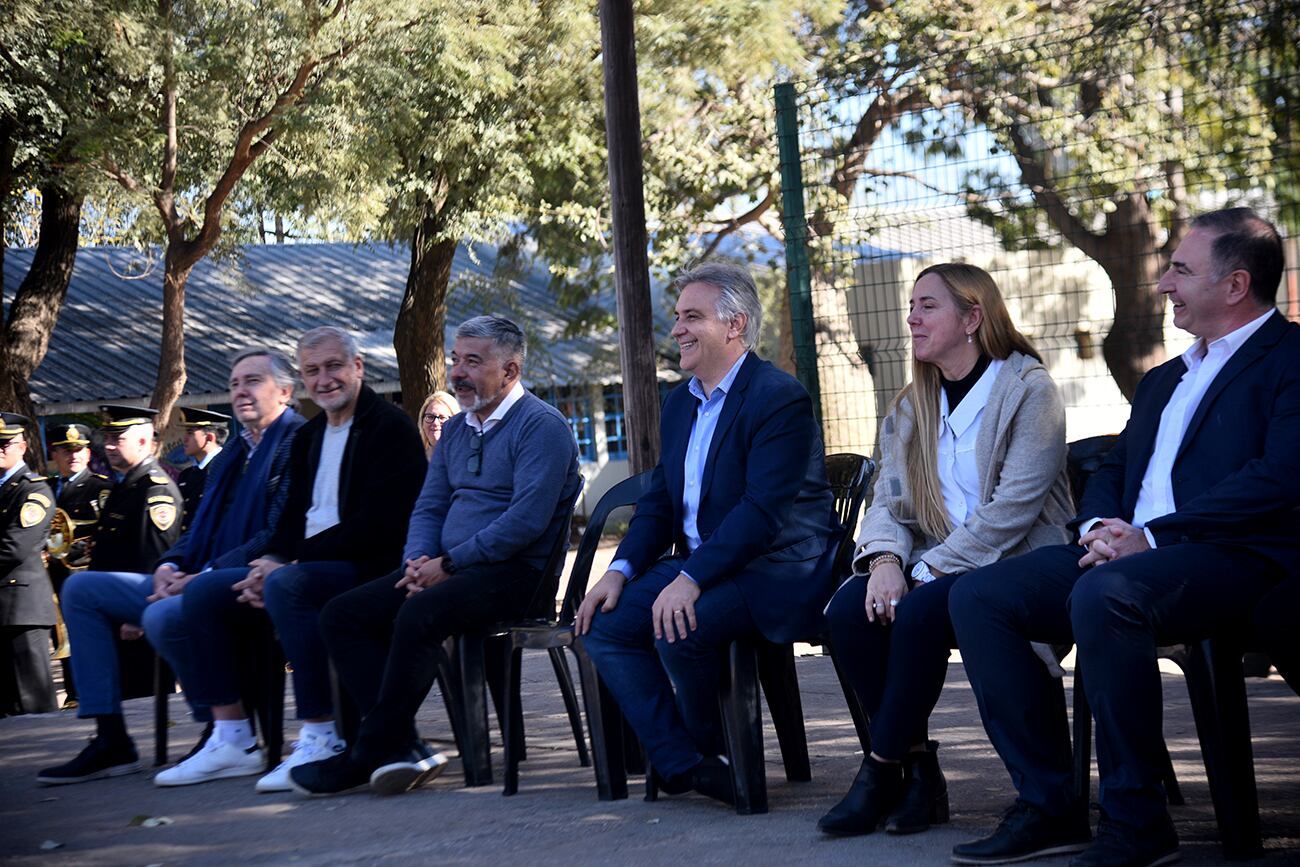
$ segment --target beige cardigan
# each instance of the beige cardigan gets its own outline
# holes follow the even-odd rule
[[[887,551],[897,554],[905,564],[922,559],[933,569],[944,574],[965,572],[1043,546],[1069,541],[1064,525],[1074,515],[1066,470],[1065,410],[1057,388],[1041,362],[1014,351],[1005,361],[995,379],[982,415],[975,445],[980,481],[980,505],[943,540],[926,537],[917,524],[905,473],[905,444],[915,424],[909,402],[905,399],[883,421],[880,433],[881,462],[871,504],[861,517],[855,538],[854,573],[866,574],[866,554]]]

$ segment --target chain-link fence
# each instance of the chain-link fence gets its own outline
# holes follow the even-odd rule
[[[1041,29],[988,44],[916,22],[877,54],[865,53],[835,79],[780,85],[776,93],[793,344],[800,377],[819,400],[828,451],[872,451],[878,424],[894,395],[910,378],[910,340],[905,318],[915,274],[932,263],[965,260],[993,274],[1016,323],[1038,348],[1065,396],[1070,439],[1120,430],[1128,416],[1128,398],[1143,371],[1190,346],[1191,336],[1174,327],[1156,283],[1195,214],[1227,205],[1249,205],[1275,221],[1290,238],[1278,307],[1297,319],[1300,156],[1290,131],[1300,117],[1296,9],[1290,4],[1227,5],[1211,14],[1165,3],[1156,16],[1149,7],[1094,13],[1087,20],[1038,22]]]

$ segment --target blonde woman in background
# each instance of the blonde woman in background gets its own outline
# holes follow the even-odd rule
[[[879,433],[881,464],[872,502],[859,524],[852,576],[837,592],[826,611],[836,658],[870,722],[872,748],[846,796],[818,822],[828,835],[867,834],[883,824],[890,833],[913,833],[948,819],[947,788],[926,725],[944,684],[950,647],[956,646],[948,610],[948,591],[965,572],[1034,548],[1068,541],[1063,527],[1072,515],[1066,471],[1065,413],[1058,390],[1030,342],[1016,330],[991,275],[974,266],[950,262],[924,269],[914,283],[907,320],[912,339],[912,382],[897,395]]]
[[[460,411],[456,399],[446,391],[438,390],[429,394],[423,403],[420,411],[418,429],[425,448],[426,458],[430,456],[441,435],[443,426],[449,419]]]

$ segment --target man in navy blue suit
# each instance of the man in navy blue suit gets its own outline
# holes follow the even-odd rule
[[[680,275],[674,284],[680,289],[672,335],[681,349],[681,369],[694,375],[687,385],[670,392],[662,411],[660,460],[611,567],[587,595],[576,617],[576,629],[601,675],[648,752],[663,791],[674,795],[693,789],[727,802],[735,798],[726,762],[718,706],[721,654],[735,637],[759,634],[774,642],[789,642],[819,631],[822,610],[833,588],[819,564],[832,535],[832,494],[826,476],[822,442],[809,395],[796,380],[752,352],[761,330],[762,311],[751,275],[743,268],[710,262]]]
[[[1284,258],[1277,228],[1244,207],[1205,214],[1193,223],[1157,287],[1173,304],[1174,324],[1199,338],[1186,353],[1150,371],[1137,388],[1129,424],[1085,490],[1073,527],[1079,544],[1042,549],[968,574],[950,597],[950,610],[964,661],[990,739],[1010,771],[1020,796],[992,836],[953,848],[955,863],[991,864],[1080,851],[1071,867],[1163,864],[1178,858],[1178,840],[1166,808],[1162,783],[1162,699],[1156,647],[1203,638],[1248,621],[1258,599],[1300,563],[1300,328],[1273,309]],[[1026,642],[1075,643],[1084,671],[1083,685],[1095,716],[1102,816],[1091,846],[1086,804],[1073,798],[1070,740],[1062,694]]]

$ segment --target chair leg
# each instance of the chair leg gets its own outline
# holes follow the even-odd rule
[[[1188,663],[1184,671],[1225,857],[1235,860],[1257,857],[1263,853],[1244,678],[1240,649],[1234,650],[1213,640],[1206,640],[1190,646]]]
[[[509,682],[507,677],[505,660],[510,651],[509,637],[494,635],[484,638],[484,649],[486,680],[496,712],[499,729],[504,737],[506,729],[505,691]],[[525,730],[519,703],[515,702],[514,738],[515,742],[514,746],[520,762],[527,760]],[[518,682],[521,678],[521,665],[514,668],[513,678]],[[520,683],[515,683],[515,695],[519,694]]]
[[[762,737],[762,728],[756,652],[748,642],[734,641],[729,648],[729,678],[725,694],[720,697],[724,729],[736,796],[736,813],[744,815],[759,814],[768,812]]]
[[[154,763],[156,767],[168,764],[169,718],[168,705],[171,692],[174,691],[174,677],[161,655],[156,655],[154,665],[154,708],[155,752]]]
[[[571,674],[563,648],[553,647],[547,650],[561,691],[582,768],[589,767],[591,763],[587,748],[578,704]]]
[[[758,674],[778,739],[788,782],[806,782],[812,780],[805,725],[792,645],[763,642],[758,645]]]
[[[1073,701],[1073,718],[1072,722],[1074,787],[1076,802],[1085,805],[1089,804],[1091,792],[1091,750],[1092,742],[1091,709],[1083,685],[1083,668],[1076,656],[1073,679],[1072,697]]]
[[[832,659],[832,663],[863,751],[863,756],[871,754],[871,745],[870,724],[852,687],[846,678],[841,666],[833,645],[828,642],[824,645]]]
[[[604,801],[627,799],[628,795],[627,776],[623,738],[623,717],[613,698],[602,685],[592,662],[579,637],[573,647],[579,663],[579,673],[591,742],[591,753],[599,800]]]
[[[459,636],[457,643],[457,654],[459,667],[460,697],[464,730],[461,752],[466,786],[471,787],[490,785],[492,781],[490,750],[490,731],[488,723],[487,696],[483,637],[478,635]]]
[[[264,707],[261,714],[268,772],[279,765],[282,757],[284,744],[284,718],[286,675],[284,659],[277,658],[275,667],[270,674],[267,685],[267,693],[264,700]]]
[[[465,754],[463,710],[457,697],[460,693],[460,676],[452,661],[445,646],[439,649],[437,667],[437,679],[452,732],[452,736],[459,754]]]
[[[504,750],[504,780],[503,795],[508,797],[518,792],[518,766],[522,758],[516,746],[516,724],[522,717],[519,669],[521,665],[522,649],[512,645],[507,648],[504,661],[503,681],[508,685],[503,697],[502,717],[504,726],[503,738]]]

